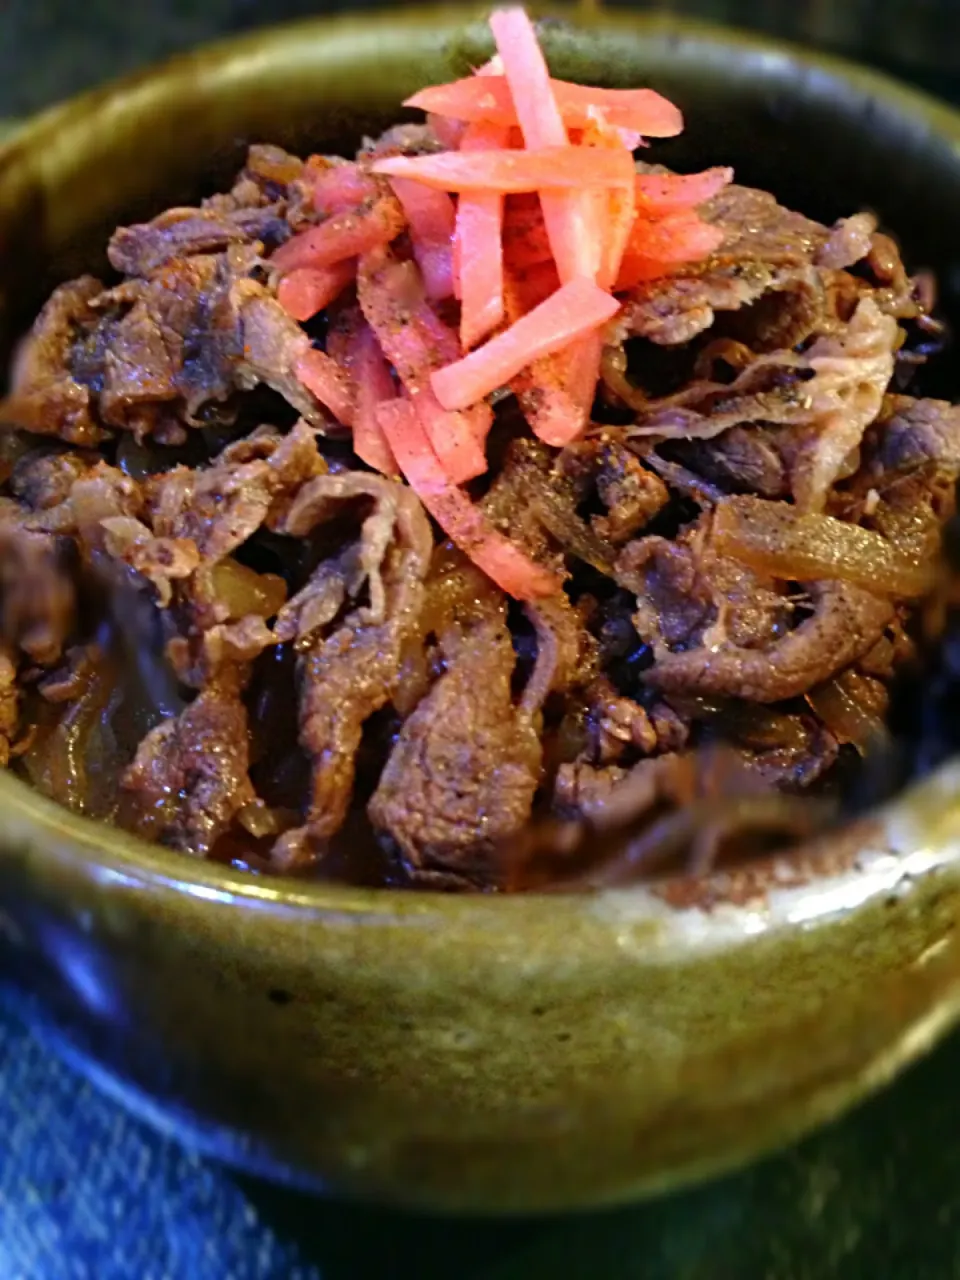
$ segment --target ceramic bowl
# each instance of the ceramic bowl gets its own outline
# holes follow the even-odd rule
[[[960,802],[960,766],[951,765],[884,811],[795,855],[712,878],[587,896],[447,897],[257,879],[157,849],[57,808],[8,775],[0,777],[0,972],[4,985],[63,1051],[140,1113],[212,1154],[268,1175],[335,1192],[431,1209],[494,1211],[558,1210],[627,1200],[742,1162],[830,1117],[888,1078],[953,1022],[960,999]],[[459,76],[489,55],[480,15],[436,11],[311,22],[221,44],[82,98],[32,120],[0,152],[0,321],[8,342],[30,319],[50,285],[70,272],[101,269],[106,236],[115,224],[186,201],[229,177],[250,139],[334,149],[398,117],[397,103],[419,84]],[[743,181],[771,187],[787,202],[825,220],[869,205],[902,235],[910,262],[939,268],[954,311],[960,194],[960,118],[945,108],[859,69],[737,34],[623,13],[545,28],[546,50],[560,75],[608,85],[651,84],[680,102],[689,131],[657,152],[676,166],[733,163]]]

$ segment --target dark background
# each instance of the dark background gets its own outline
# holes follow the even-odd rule
[[[953,1039],[886,1093],[814,1138],[737,1176],[639,1208],[564,1220],[497,1224],[442,1222],[310,1200],[229,1175],[148,1131],[82,1082],[25,1028],[18,1013],[0,1007],[0,1132],[5,1140],[0,1167],[0,1280],[393,1280],[794,1280],[952,1280],[960,1275],[960,1143],[957,1139],[960,1036]],[[23,114],[92,84],[217,35],[335,8],[306,0],[204,0],[0,0],[0,117]],[[953,0],[703,0],[659,6],[771,31],[869,60],[960,101],[960,4]]]
[[[357,2],[324,3],[320,0],[141,0],[0,0],[0,112],[26,112],[101,80],[223,34],[251,29],[264,23],[365,6]],[[928,85],[944,90],[957,78],[960,67],[960,5],[954,0],[665,0],[622,7],[655,8],[752,28],[846,52],[909,75],[923,73]]]

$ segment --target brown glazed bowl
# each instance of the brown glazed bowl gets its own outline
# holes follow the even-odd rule
[[[55,807],[10,776],[0,776],[0,980],[60,1049],[136,1110],[204,1150],[249,1169],[335,1192],[432,1209],[491,1211],[557,1210],[627,1200],[739,1163],[827,1119],[887,1079],[952,1024],[960,1007],[960,764],[951,764],[886,810],[796,855],[705,880],[586,896],[433,896],[256,878],[157,849]],[[250,139],[334,149],[398,117],[397,102],[421,83],[453,78],[489,55],[478,13],[439,11],[318,21],[271,31],[204,50],[41,115],[0,149],[0,316],[8,342],[29,320],[49,286],[69,272],[102,269],[105,238],[115,224],[183,202],[229,177]],[[679,167],[732,162],[743,181],[770,187],[787,202],[825,220],[869,205],[902,236],[910,263],[939,269],[954,318],[960,202],[960,117],[880,76],[755,38],[623,12],[545,27],[546,48],[558,74],[613,85],[651,84],[680,102],[689,131],[656,155]]]

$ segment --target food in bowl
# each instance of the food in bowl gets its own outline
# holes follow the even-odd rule
[[[633,159],[643,139],[679,133],[681,113],[651,90],[608,91],[551,80],[526,15],[509,9],[491,18],[498,56],[468,79],[423,90],[407,103],[430,113],[364,144],[356,158],[298,157],[258,143],[231,191],[116,232],[108,249],[115,282],[83,277],[56,290],[21,349],[4,409],[2,736],[9,764],[58,801],[184,852],[244,866],[398,885],[493,889],[611,884],[677,866],[699,870],[800,838],[837,814],[837,798],[890,763],[889,701],[950,603],[937,568],[960,469],[960,410],[905,391],[910,376],[943,342],[927,277],[908,278],[893,242],[862,212],[827,228],[734,181],[725,167],[685,176]]]

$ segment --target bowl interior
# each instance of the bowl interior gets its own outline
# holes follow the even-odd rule
[[[446,9],[299,24],[210,47],[46,113],[0,148],[0,360],[31,319],[53,283],[83,271],[107,273],[104,245],[114,227],[227,186],[251,141],[272,141],[296,150],[352,151],[361,137],[399,119],[417,117],[397,106],[415,87],[465,74],[491,53],[486,27],[478,13]],[[732,163],[741,182],[769,188],[785,203],[826,221],[868,207],[900,238],[910,268],[929,267],[938,273],[946,318],[960,324],[960,281],[956,229],[960,198],[960,116],[871,72],[758,39],[653,15],[604,14],[586,30],[556,19],[543,23],[543,41],[555,75],[613,86],[651,85],[681,104],[688,125],[683,137],[655,145],[651,157],[682,170]],[[950,394],[953,362],[947,357],[927,376],[922,389],[929,394]]]

